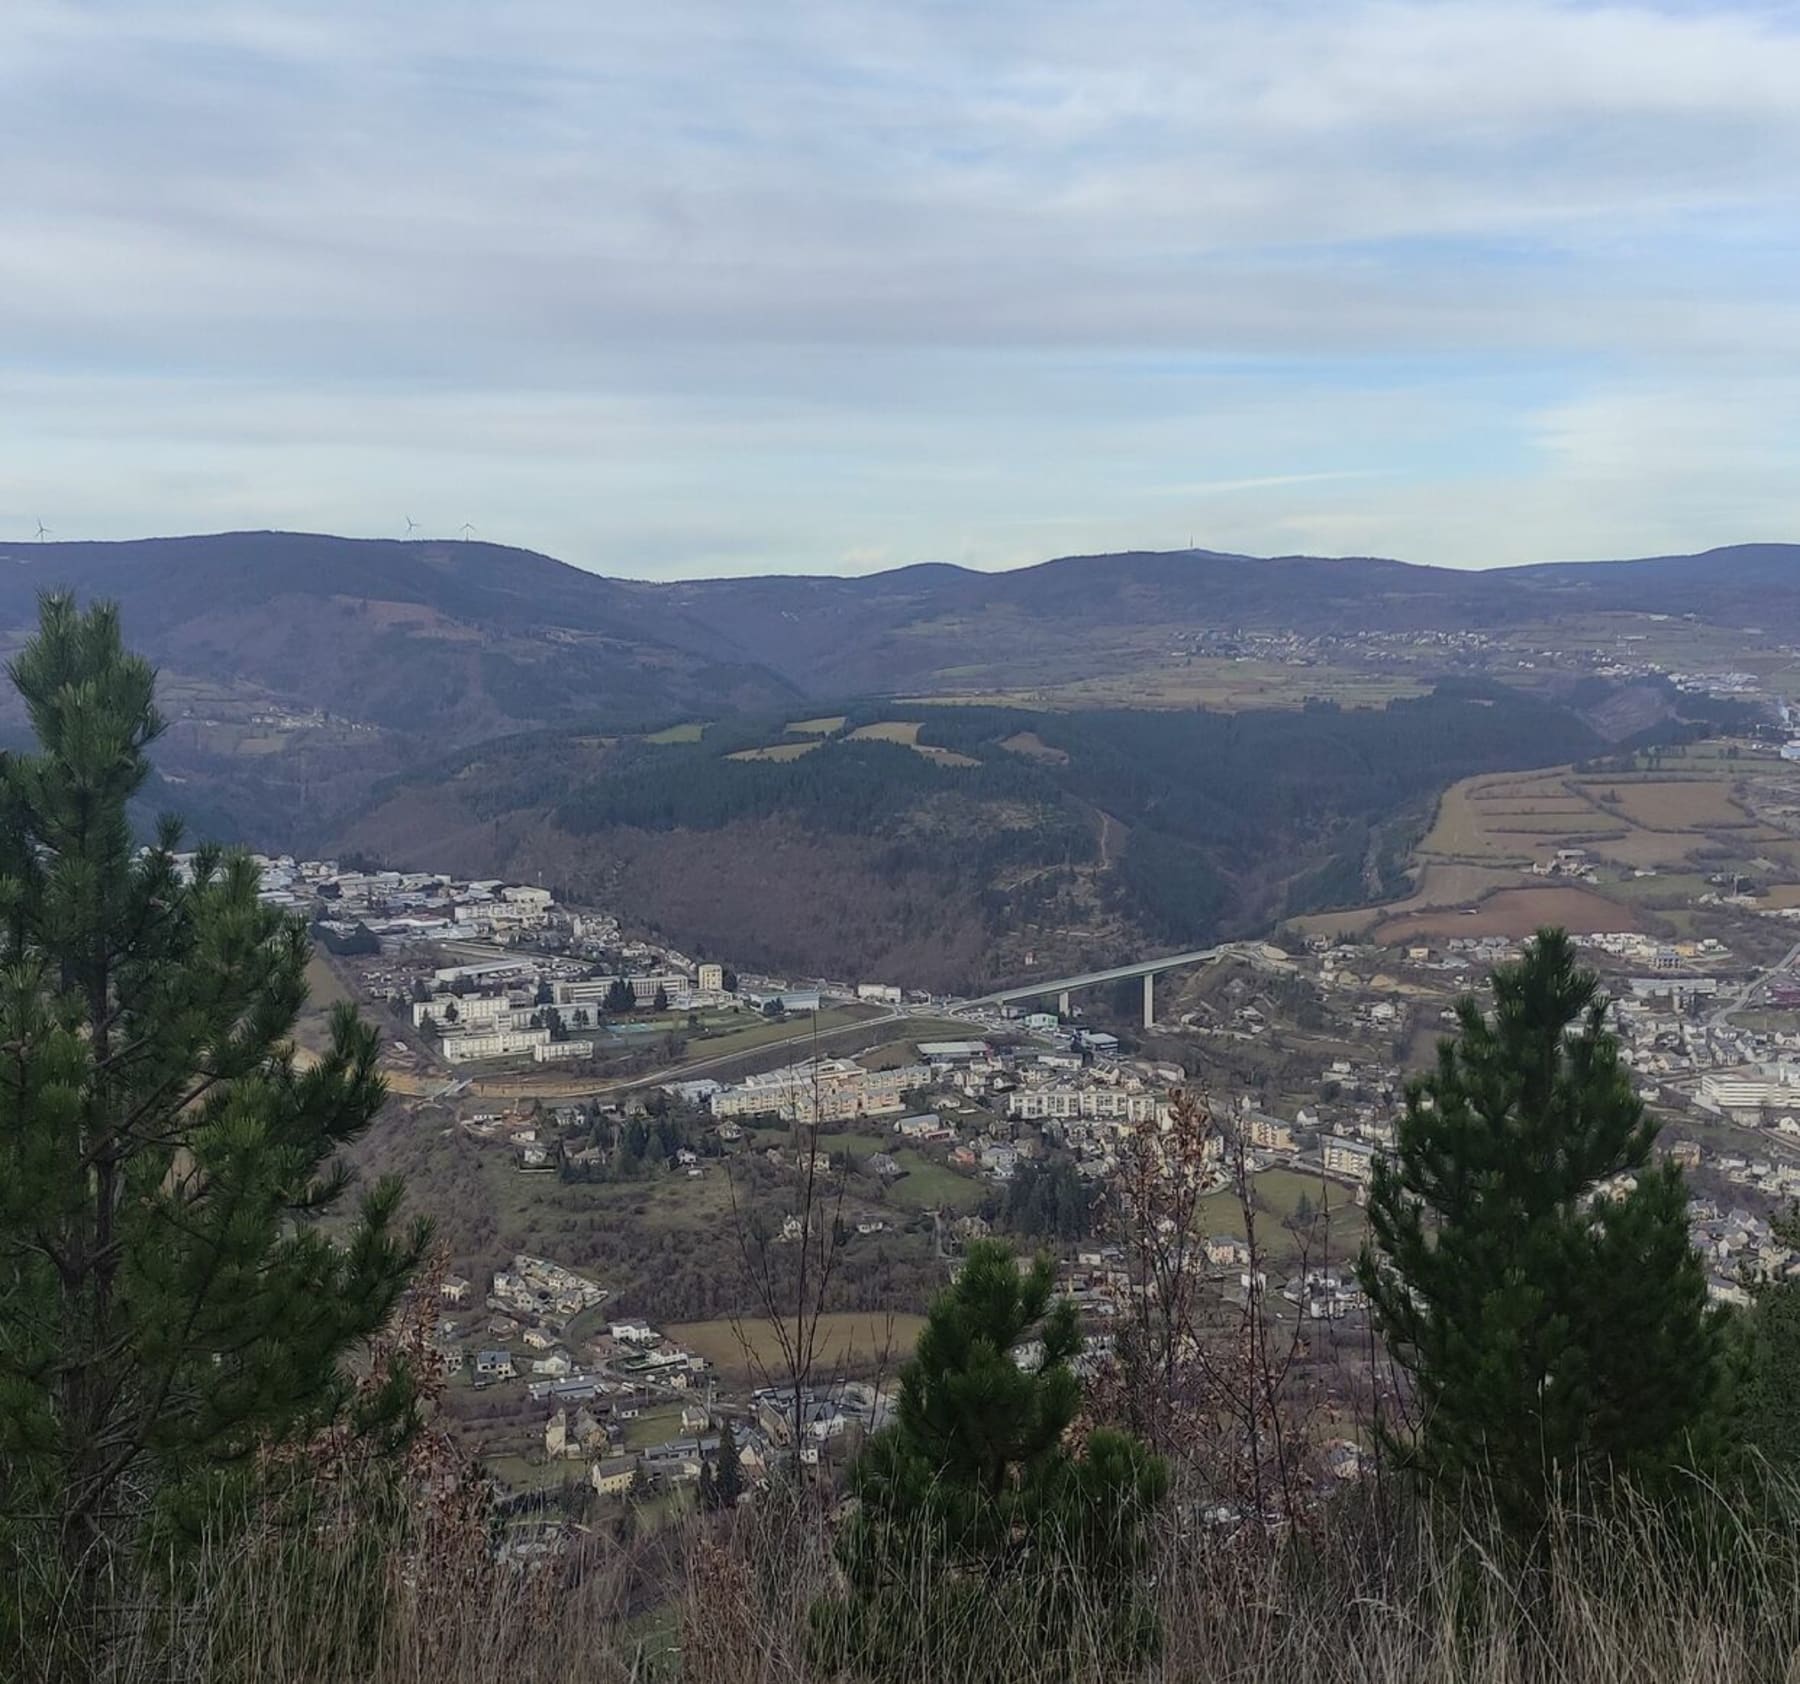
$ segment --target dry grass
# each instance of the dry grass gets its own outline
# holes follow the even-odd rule
[[[821,1596],[840,1590],[831,1548],[835,1524],[817,1492],[776,1487],[750,1508],[708,1521],[660,1503],[629,1524],[616,1503],[556,1539],[522,1515],[503,1531],[515,1567],[454,1551],[429,1557],[385,1532],[314,1535],[297,1547],[217,1549],[181,1579],[182,1593],[147,1596],[120,1644],[93,1671],[60,1669],[53,1645],[38,1640],[17,1651],[10,1676],[25,1684],[165,1684],[175,1679],[225,1684],[626,1684],[815,1684],[877,1678],[959,1684],[1419,1684],[1768,1684],[1793,1677],[1800,1648],[1800,1578],[1790,1526],[1714,1506],[1679,1536],[1664,1510],[1628,1503],[1607,1513],[1559,1516],[1527,1566],[1480,1522],[1465,1526],[1383,1490],[1337,1497],[1294,1535],[1203,1525],[1204,1494],[1177,1491],[1164,1508],[1138,1589],[1153,1600],[1162,1640],[1152,1655],[1127,1660],[1113,1643],[1109,1593],[1061,1578],[1056,1587],[1068,1620],[1053,1639],[1031,1615],[1046,1585],[1028,1550],[984,1581],[979,1595],[949,1595],[959,1574],[935,1556],[884,1562],[894,1593],[913,1607],[906,1650],[885,1644],[833,1667],[821,1663],[811,1613]],[[531,1555],[538,1530],[554,1554]]]
[[[915,746],[923,722],[885,721],[859,727],[850,732],[847,741],[880,741]]]
[[[816,737],[809,740],[781,743],[733,752],[724,758],[735,761],[766,762],[788,762],[796,760],[821,746],[824,737]]]
[[[1576,934],[1641,929],[1641,914],[1589,890],[1567,887],[1505,889],[1489,895],[1470,912],[1440,911],[1390,919],[1375,927],[1371,938],[1385,946],[1401,945],[1427,936],[1488,935],[1522,938],[1547,925],[1558,925]]]
[[[1732,797],[1729,783],[1722,779],[1700,779],[1608,785],[1603,779],[1577,786],[1595,797],[1616,792],[1617,806],[1633,824],[1646,829],[1680,831],[1743,826],[1751,820]]]
[[[1305,936],[1359,935],[1378,923],[1408,914],[1455,907],[1475,902],[1494,890],[1517,885],[1519,874],[1515,868],[1426,861],[1419,869],[1418,887],[1410,897],[1384,905],[1305,915],[1288,921],[1291,928]]]
[[[865,1312],[824,1313],[819,1320],[818,1364],[820,1372],[857,1377],[878,1373],[893,1375],[911,1353],[925,1319],[920,1315]],[[779,1340],[767,1323],[748,1317],[740,1324],[724,1319],[670,1325],[668,1336],[708,1359],[722,1373],[735,1378],[758,1378],[761,1374],[780,1372],[783,1362]]]
[[[1066,765],[1070,756],[1065,751],[1047,743],[1035,732],[1020,731],[1000,741],[999,746],[1013,753],[1048,764]]]

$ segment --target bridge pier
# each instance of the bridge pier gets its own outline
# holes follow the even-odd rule
[[[1070,992],[1066,990],[1060,993],[1058,997],[1058,1008],[1059,1016],[1066,1019],[1070,1014],[1071,1008],[1071,999]]]
[[[1154,1027],[1154,973],[1146,972],[1143,977],[1142,1024],[1145,1029]]]

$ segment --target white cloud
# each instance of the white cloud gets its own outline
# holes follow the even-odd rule
[[[1770,440],[1792,425],[1800,374],[1800,307],[1792,296],[1800,173],[1800,34],[1777,12],[1497,0],[1294,0],[1198,7],[1187,0],[705,3],[319,4],[305,9],[151,0],[126,8],[14,0],[0,70],[0,370],[9,373],[0,531],[57,508],[59,529],[126,533],[227,517],[349,527],[431,499],[506,534],[603,566],[863,565],[864,556],[1019,561],[1060,532],[1100,546],[1150,541],[1188,486],[1202,542],[1391,549],[1475,563],[1520,533],[1572,554],[1615,504],[1626,530],[1649,533],[1793,514]],[[1664,454],[1666,437],[1738,437],[1746,449]]]

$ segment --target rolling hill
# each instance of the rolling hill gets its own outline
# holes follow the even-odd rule
[[[1580,758],[1605,742],[1575,710],[1496,685],[1451,682],[1382,710],[1326,705],[1233,713],[1112,710],[1041,715],[979,706],[921,710],[924,718],[892,718],[880,703],[851,708],[824,731],[749,719],[717,723],[698,740],[621,740],[576,748],[554,731],[491,743],[389,779],[344,832],[356,848],[388,859],[542,881],[570,899],[607,901],[690,949],[709,946],[738,962],[787,973],[895,976],[914,984],[963,990],[1037,966],[1084,966],[1160,944],[1189,945],[1260,929],[1277,916],[1401,891],[1408,848],[1429,821],[1434,794],[1453,776]]]
[[[1393,734],[1318,720],[1295,736],[1191,712],[1207,690],[1139,697],[1140,676],[1193,659],[1198,639],[1220,633],[1373,635],[1374,653],[1355,654],[1376,702],[1422,694],[1469,665],[1434,653],[1437,634],[1513,633],[1608,614],[1687,616],[1728,652],[1744,627],[1800,642],[1800,546],[1755,545],[1691,555],[1469,573],[1376,558],[1253,557],[1205,551],[1076,556],[996,575],[931,563],[862,578],[783,576],[654,584],[607,578],[525,550],[480,542],[398,542],[261,531],[116,543],[17,544],[0,549],[0,644],[17,645],[41,590],[60,585],[120,601],[130,639],[158,661],[169,720],[153,804],[182,807],[207,833],[292,849],[356,844],[392,857],[568,877],[569,859],[599,847],[614,863],[615,884],[688,939],[708,928],[786,965],[819,964],[839,931],[862,928],[858,949],[899,963],[945,945],[948,927],[982,931],[950,966],[991,959],[993,930],[1030,928],[1043,946],[1063,927],[1136,941],[1151,932],[1248,925],[1287,905],[1380,880],[1379,843],[1358,829],[1386,801]],[[1129,727],[1065,694],[1056,723],[996,720],[981,706],[931,726],[923,743],[950,760],[888,756],[897,806],[857,828],[819,818],[855,795],[862,752],[776,743],[784,721],[886,695],[990,697],[1099,677],[1111,687],[1102,705],[1138,719],[1145,704],[1173,710]],[[1535,674],[1541,700],[1563,708],[1520,766],[1565,728],[1621,738],[1667,715],[1667,697],[1641,686],[1581,697]],[[1190,797],[1197,780],[1223,777],[1224,808],[1259,819],[1275,846],[1209,832]],[[1429,775],[1403,799],[1492,765],[1450,734],[1424,752]],[[1319,820],[1310,830],[1260,806],[1257,790],[1287,788],[1291,766]],[[655,764],[645,738],[676,720],[713,721],[705,740]],[[718,823],[692,812],[693,789],[670,794],[667,767],[679,761],[734,810]],[[1332,685],[1303,655],[1278,673],[1289,710]],[[1359,789],[1319,806],[1333,756],[1366,767]],[[1206,733],[1234,731],[1262,746],[1240,776]],[[1379,641],[1421,633],[1403,682],[1393,683]],[[1185,909],[1159,908],[1156,885],[1187,884]],[[1037,737],[1037,759],[996,748],[1005,736]],[[764,894],[768,881],[811,882],[811,897]],[[1253,667],[1229,652],[1209,659],[1231,679]],[[1267,705],[1253,693],[1232,700],[1240,721]],[[0,710],[0,734],[18,735],[21,720]],[[1482,741],[1465,704],[1461,739]]]

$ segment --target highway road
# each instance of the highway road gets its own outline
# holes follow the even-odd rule
[[[1745,985],[1734,998],[1717,1008],[1707,1019],[1709,1026],[1716,1026],[1723,1023],[1733,1014],[1748,1007],[1756,996],[1782,975],[1791,972],[1800,961],[1800,943],[1795,943],[1777,965]]]
[[[1035,982],[1028,985],[997,991],[957,1004],[963,1007],[978,1007],[1038,998],[1123,980],[1133,980],[1188,966],[1209,963],[1244,950],[1243,943],[1227,943],[1204,949],[1174,954],[1105,969]]]

